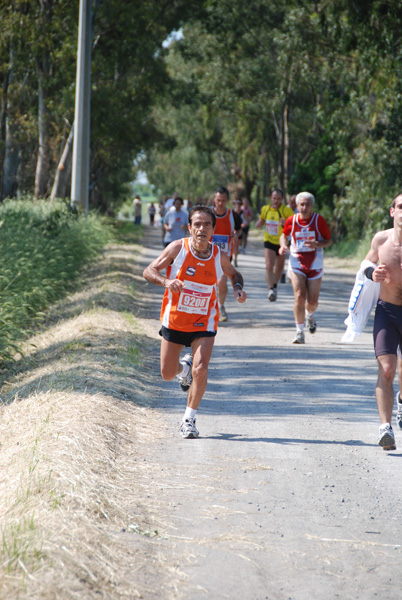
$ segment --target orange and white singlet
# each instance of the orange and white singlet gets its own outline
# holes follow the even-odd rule
[[[167,269],[166,274],[168,279],[180,279],[185,284],[180,294],[174,293],[166,289],[163,299],[160,318],[164,327],[178,331],[186,332],[207,331],[216,332],[219,318],[219,313],[217,303],[217,281],[222,275],[220,248],[213,243],[211,255],[208,259],[197,258],[191,249],[190,238],[183,238],[181,248],[173,263]]]
[[[215,214],[216,218],[216,224],[213,235],[212,239],[213,243],[220,247],[221,251],[225,254],[230,258],[232,256],[233,248],[233,240],[232,235],[235,228],[235,224],[233,215],[231,209],[227,209],[226,213],[221,216]]]

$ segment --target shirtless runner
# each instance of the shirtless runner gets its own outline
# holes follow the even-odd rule
[[[393,227],[379,232],[374,236],[366,259],[374,263],[380,263],[375,267],[368,267],[365,271],[366,277],[380,283],[380,291],[374,319],[374,346],[379,369],[376,387],[376,397],[379,415],[381,423],[378,443],[386,450],[396,450],[395,437],[391,424],[394,401],[393,383],[397,366],[397,348],[401,349],[402,341],[402,194],[398,194],[393,200],[390,210],[390,214],[393,219]],[[396,419],[397,427],[402,430],[402,403],[398,392],[397,397],[397,412]]]

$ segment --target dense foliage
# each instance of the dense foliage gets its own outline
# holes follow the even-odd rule
[[[0,4],[0,199],[33,192],[38,197],[50,196],[56,173],[59,177],[56,197],[68,197],[70,192],[71,146],[67,144],[73,123],[78,19],[78,1],[52,0],[11,0]],[[132,165],[136,155],[156,141],[158,134],[149,116],[156,98],[164,92],[167,82],[166,69],[160,54],[163,42],[175,27],[179,27],[193,3],[186,0],[142,0],[137,2],[93,0],[92,84],[91,115],[90,204],[106,212],[114,209],[113,205],[126,191],[126,187],[133,177]],[[70,147],[70,151],[57,169],[65,147]]]
[[[28,198],[17,200],[6,200],[0,207],[0,251],[2,258],[0,265],[0,361],[9,358],[36,319],[40,318],[42,310],[62,294],[78,274],[82,266],[98,253],[111,237],[110,228],[95,214],[85,217],[72,213],[66,204],[61,202],[33,201]]]
[[[144,162],[150,180],[163,191],[177,188],[193,195],[212,192],[217,183],[231,182],[236,193],[248,195],[258,205],[266,198],[270,187],[278,185],[290,194],[306,189],[316,194],[319,208],[331,223],[335,237],[360,236],[363,230],[374,230],[388,224],[387,210],[392,198],[402,185],[400,129],[402,123],[401,78],[401,4],[395,0],[307,0],[248,1],[209,0],[203,3],[203,12],[184,24],[182,39],[171,45],[165,59],[172,80],[170,102],[165,98],[154,110],[155,123],[165,134],[165,144],[157,144]]]
[[[318,207],[331,222],[335,237],[360,236],[363,230],[371,231],[387,223],[386,208],[402,182],[402,147],[399,140],[402,121],[402,63],[401,36],[402,14],[399,0],[230,0],[140,0],[136,2],[93,0],[90,205],[110,213],[129,191],[128,184],[133,178],[133,165],[146,170],[149,180],[162,195],[178,189],[183,196],[209,196],[216,185],[230,183],[236,193],[249,196],[253,203],[262,204],[272,186],[280,186],[289,194],[308,188],[317,196]],[[40,197],[69,195],[70,163],[68,149],[73,121],[78,10],[78,3],[61,0],[13,0],[0,3],[0,199],[30,192]],[[174,29],[183,34],[165,44]]]

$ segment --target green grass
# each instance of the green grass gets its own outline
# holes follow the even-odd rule
[[[358,249],[360,241],[358,240],[342,240],[333,245],[326,250],[326,253],[331,256],[335,256],[340,258],[344,258],[353,257],[356,253]]]
[[[35,322],[42,318],[44,309],[63,294],[78,275],[82,267],[98,254],[107,242],[112,239],[112,230],[105,220],[94,214],[86,216],[74,213],[65,202],[36,201],[29,198],[18,200],[7,200],[0,207],[0,251],[2,258],[0,262],[0,361],[9,360],[20,347],[20,343]]]
[[[22,568],[25,573],[28,573],[27,568],[32,569],[34,565],[38,565],[43,555],[41,545],[36,538],[36,529],[34,515],[24,518],[20,521],[10,524],[6,531],[2,531],[0,550],[0,555],[6,567],[6,571],[9,575],[19,568]]]
[[[126,349],[125,356],[125,362],[131,365],[138,366],[141,364],[141,350],[138,346],[132,345],[131,345]]]
[[[134,225],[132,221],[124,221],[114,220],[113,223],[114,236],[118,242],[124,243],[139,244],[143,234],[143,229],[142,225]]]
[[[326,254],[336,257],[363,260],[370,248],[371,238],[370,234],[366,234],[361,237],[362,238],[344,239],[338,242],[326,250]]]

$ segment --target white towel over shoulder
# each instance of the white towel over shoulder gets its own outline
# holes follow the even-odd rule
[[[350,296],[348,311],[348,316],[344,322],[347,326],[347,330],[343,336],[341,341],[345,343],[351,343],[364,329],[366,325],[373,307],[377,304],[379,295],[380,284],[369,279],[363,273],[369,266],[374,268],[378,265],[368,260],[363,260],[355,279],[355,283]]]

